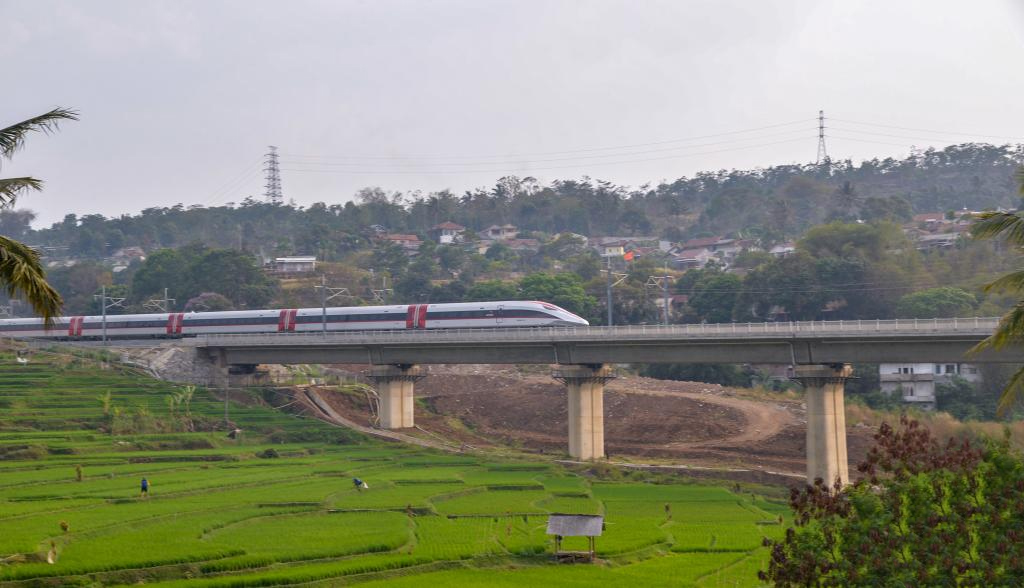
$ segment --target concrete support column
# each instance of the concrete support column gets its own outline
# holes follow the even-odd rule
[[[827,365],[806,365],[796,366],[794,379],[798,381],[806,388],[807,426],[806,440],[807,468],[807,482],[812,485],[818,477],[831,487],[837,479],[844,485],[849,483],[844,397],[844,383],[851,377],[852,369],[849,364],[831,364]]]
[[[410,428],[414,426],[414,383],[426,376],[426,370],[416,365],[385,365],[372,367],[369,377],[375,381],[379,400],[379,418],[381,428],[388,429]]]
[[[568,397],[569,452],[572,457],[579,460],[593,460],[605,457],[604,440],[604,428],[603,395],[605,383],[615,377],[610,367],[605,365],[594,366],[567,366],[553,370],[552,377],[564,383],[567,387]]]

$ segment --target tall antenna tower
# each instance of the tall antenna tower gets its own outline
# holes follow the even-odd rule
[[[281,184],[279,162],[276,146],[269,146],[269,152],[265,155],[266,159],[264,168],[266,181],[264,197],[268,203],[279,204],[283,203],[283,196]]]
[[[824,116],[823,110],[819,110],[818,123],[818,135],[817,164],[828,164],[830,160],[826,150]]]

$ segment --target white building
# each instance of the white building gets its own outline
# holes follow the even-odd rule
[[[932,409],[935,405],[935,385],[949,383],[956,375],[970,382],[977,382],[981,380],[981,375],[976,365],[955,363],[909,363],[905,364],[879,364],[880,390],[891,394],[900,392],[903,402],[915,404],[923,408]]]
[[[301,273],[314,271],[316,266],[316,256],[290,256],[286,257],[276,257],[274,267],[276,271],[284,273]]]

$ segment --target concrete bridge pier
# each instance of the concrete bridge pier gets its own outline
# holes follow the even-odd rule
[[[844,485],[849,483],[844,397],[844,384],[852,376],[852,367],[848,364],[830,364],[826,365],[796,365],[794,379],[800,382],[806,390],[807,424],[806,441],[807,469],[807,484],[813,484],[815,479],[820,478],[831,487],[838,478]]]
[[[605,458],[604,431],[603,395],[605,383],[615,377],[610,366],[602,364],[559,367],[552,372],[552,377],[566,385],[568,393],[569,454],[577,460],[592,460]]]
[[[414,426],[414,383],[427,375],[426,370],[417,365],[390,365],[372,366],[369,377],[375,381],[379,399],[379,415],[381,428],[390,429],[410,428]]]

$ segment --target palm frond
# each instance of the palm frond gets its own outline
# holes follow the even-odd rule
[[[33,249],[22,243],[0,235],[0,281],[10,296],[23,296],[33,308],[36,313],[44,319],[47,328],[53,326],[55,317],[59,316],[63,302],[61,295],[46,282],[45,273],[39,258],[39,254]]]
[[[9,158],[24,145],[25,139],[29,132],[38,132],[49,133],[57,129],[60,120],[78,120],[78,113],[74,110],[63,108],[55,108],[47,113],[19,122],[5,128],[0,129],[0,157]]]
[[[984,291],[988,292],[997,291],[1020,292],[1024,292],[1024,270],[1018,270],[1005,275],[984,286]]]
[[[1020,301],[1008,312],[1002,317],[993,334],[979,343],[967,353],[974,354],[987,349],[1001,349],[1009,345],[1024,343],[1024,301]]]
[[[1002,417],[1016,405],[1024,392],[1024,366],[1012,375],[1000,396],[997,406],[996,412],[997,416]]]
[[[37,179],[29,177],[21,177],[19,178],[0,178],[0,208],[8,207],[13,205],[19,196],[31,190],[41,191],[43,182]]]
[[[1024,218],[1018,213],[989,211],[982,213],[972,225],[970,231],[975,238],[984,239],[990,239],[1003,235],[1010,244],[1017,246],[1024,246]]]

